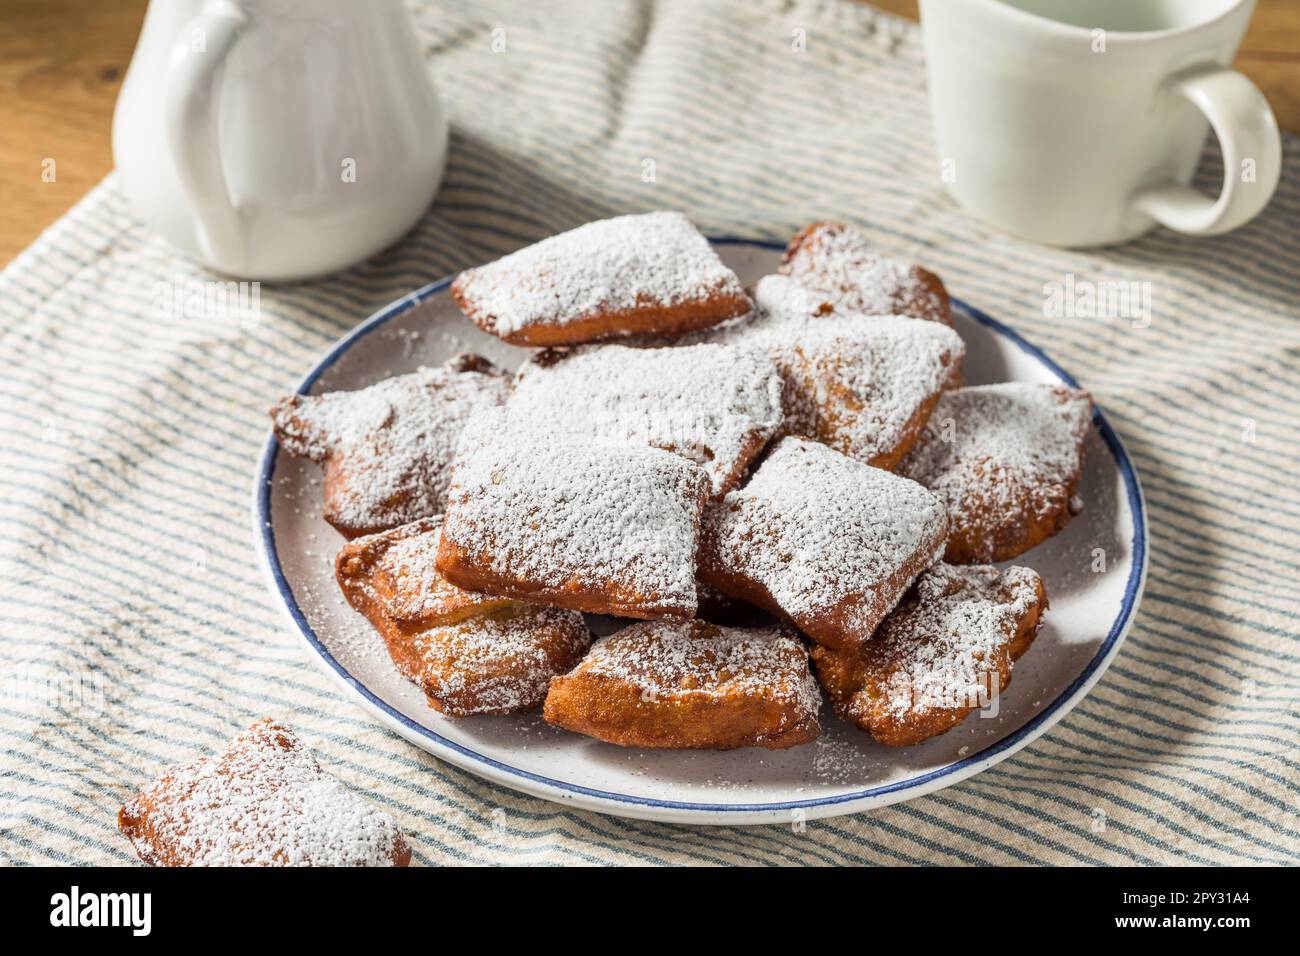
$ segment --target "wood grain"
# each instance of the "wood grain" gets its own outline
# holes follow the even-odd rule
[[[143,18],[147,0],[0,0],[0,211],[0,264],[7,263],[112,168],[110,132],[113,106]],[[1300,133],[1300,3],[1295,0],[1261,0],[1236,65],[1264,90],[1283,128]],[[873,0],[878,7],[916,19],[916,0]],[[47,182],[41,177],[49,159],[54,161],[54,180]]]
[[[112,169],[110,130],[113,106],[143,18],[146,0],[0,0],[0,210],[0,263],[6,263]],[[42,179],[47,160],[53,160],[53,182]]]

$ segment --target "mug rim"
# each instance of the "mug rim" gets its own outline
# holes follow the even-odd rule
[[[1237,12],[1246,4],[1253,4],[1257,0],[1232,0],[1225,9],[1206,20],[1190,24],[1158,30],[1138,31],[1112,30],[1104,27],[1107,38],[1143,41],[1178,36],[1215,26]],[[1007,15],[1027,25],[1047,28],[1059,35],[1090,36],[1093,29],[1054,19],[1019,7],[1009,0],[965,0],[971,3],[1002,11]]]

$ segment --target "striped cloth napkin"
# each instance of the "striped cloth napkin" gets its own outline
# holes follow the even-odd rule
[[[1115,250],[1059,251],[1014,240],[966,217],[944,193],[930,136],[918,31],[853,3],[774,0],[525,3],[447,0],[412,6],[427,58],[454,123],[449,172],[435,207],[398,248],[325,282],[261,289],[259,321],[187,318],[158,297],[203,274],[133,220],[112,175],[0,275],[0,522],[0,750],[0,855],[13,862],[127,863],[134,858],[114,827],[117,806],[161,767],[213,749],[264,713],[294,724],[332,772],[397,816],[422,863],[1262,863],[1300,860],[1298,753],[1300,473],[1300,142],[1288,137],[1282,186],[1266,215],[1226,238],[1189,240],[1163,231]],[[250,486],[272,399],[289,390],[325,347],[379,306],[432,279],[593,218],[650,208],[684,209],[707,231],[782,240],[807,221],[834,216],[860,223],[881,246],[938,271],[953,292],[1041,344],[1095,395],[1127,442],[1145,485],[1151,520],[1151,580],[1124,650],[1089,697],[1048,735],[989,772],[909,804],[795,827],[683,828],[580,813],[496,787],[432,758],[379,727],[318,671],[265,593],[250,534]],[[1068,281],[1138,281],[1150,294],[1150,320],[1067,317],[1044,305],[1047,286]],[[1212,149],[1201,173],[1213,190],[1223,170]]]

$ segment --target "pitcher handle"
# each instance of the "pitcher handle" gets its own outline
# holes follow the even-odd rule
[[[165,116],[168,147],[181,185],[197,225],[198,245],[206,261],[228,271],[240,271],[244,268],[245,244],[240,213],[231,198],[222,165],[217,136],[218,93],[227,56],[250,22],[244,12],[232,0],[207,0],[198,16],[185,25],[173,45],[165,82]]]

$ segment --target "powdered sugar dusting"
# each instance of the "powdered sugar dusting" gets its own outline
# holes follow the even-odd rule
[[[478,356],[459,355],[437,369],[422,368],[413,373],[394,377],[357,391],[328,393],[318,396],[289,396],[271,410],[277,436],[290,454],[309,458],[326,467],[325,518],[346,534],[353,535],[391,527],[442,511],[449,483],[449,469],[461,429],[476,410],[502,402],[511,384],[508,375]]]
[[[638,349],[614,345],[580,349],[567,354],[548,352],[522,367],[507,407],[513,420],[541,431],[566,431],[584,435],[641,442],[679,454],[701,466],[710,477],[713,494],[720,494],[736,483],[749,460],[763,447],[781,423],[782,381],[775,365],[762,349],[705,344],[675,348]]]
[[[632,625],[596,642],[580,666],[582,673],[615,679],[639,688],[647,700],[666,698],[728,698],[750,696],[789,705],[803,720],[816,715],[820,707],[821,694],[808,666],[808,653],[793,631],[782,626],[760,629],[722,627],[700,621],[658,622]]]
[[[762,347],[786,344],[814,319],[823,317],[819,299],[803,286],[787,276],[774,274],[760,278],[753,288],[753,307],[749,313],[709,329],[694,333],[681,341],[747,345]]]
[[[263,718],[219,753],[170,770],[122,809],[122,822],[143,860],[154,864],[202,866],[390,866],[405,847],[394,820],[322,772],[315,759],[292,730]]]
[[[854,311],[842,308],[833,313],[826,312],[823,298],[792,277],[781,274],[772,274],[760,278],[754,287],[754,299],[758,320],[756,327],[764,327],[771,341],[780,341],[780,336],[771,334],[773,329],[793,323],[805,324],[814,319],[825,318],[833,314],[858,316],[892,315],[892,312],[875,313]]]
[[[1013,664],[1009,651],[1020,623],[1037,603],[1038,574],[1028,568],[1012,567],[1002,571],[992,566],[955,566],[939,563],[919,576],[913,590],[883,623],[867,649],[868,668],[875,677],[865,699],[855,705],[885,710],[897,718],[925,708],[972,708],[1007,685]]]
[[[473,304],[474,318],[490,332],[504,337],[536,325],[552,325],[604,313],[632,310],[650,305],[672,306],[701,301],[719,294],[744,298],[744,292],[737,277],[721,260],[686,216],[676,212],[657,212],[596,221],[536,243],[490,264],[463,272],[454,286],[463,300]]]
[[[719,505],[708,509],[706,538],[712,559],[728,572],[741,574],[765,587],[783,611],[801,624],[829,615],[846,602],[869,607],[875,603],[878,585],[920,556],[920,567],[930,564],[942,550],[946,519],[940,500],[916,483],[850,459],[819,443],[788,437],[778,444],[744,488],[728,494]],[[863,621],[866,636],[875,627],[875,621]]]
[[[949,326],[897,316],[867,317],[845,311],[823,315],[818,298],[786,275],[769,275],[759,280],[754,291],[755,311],[749,316],[699,334],[694,340],[763,348],[774,360],[785,382],[783,433],[812,437],[849,456],[880,467],[893,468],[918,435],[928,407],[957,372],[966,349],[960,337]]]
[[[358,538],[345,545],[337,563],[339,582],[347,594],[354,589],[363,593],[366,603],[395,624],[448,624],[472,614],[492,611],[511,602],[506,599],[461,589],[445,579],[435,568],[442,516],[436,515],[375,535]],[[359,607],[365,614],[370,609]]]
[[[636,444],[537,432],[513,423],[504,409],[482,413],[467,428],[454,476],[442,535],[477,556],[502,577],[541,583],[551,588],[610,586],[633,593],[642,608],[672,610],[696,607],[695,562],[700,510],[708,488],[708,478],[697,466],[672,453]]]
[[[860,316],[845,314],[809,319],[807,293],[780,277],[769,276],[759,282],[755,298],[768,317],[745,338],[768,349],[787,381],[786,398],[787,432],[817,438],[847,455],[871,464],[891,466],[918,433],[925,408],[946,385],[965,352],[961,338],[948,326],[898,317],[880,317],[864,323]]]
[[[1026,516],[1037,519],[1068,505],[1069,492],[1081,468],[1081,444],[1091,421],[1091,402],[1086,392],[1059,386],[1022,383],[1005,383],[956,389],[942,395],[919,442],[902,463],[899,471],[936,492],[945,502],[954,521],[964,527],[994,529],[1002,523],[1023,521]]]
[[[419,662],[417,673],[411,675],[444,710],[457,716],[492,713],[508,713],[541,705],[551,678],[574,667],[590,643],[591,635],[577,612],[519,604],[452,624],[430,628],[412,638]]]
[[[795,238],[780,268],[781,273],[789,276],[816,298],[818,315],[832,311],[870,315],[911,315],[918,318],[944,319],[946,302],[926,287],[912,267],[880,255],[860,230],[841,223],[820,223],[806,229]]]

